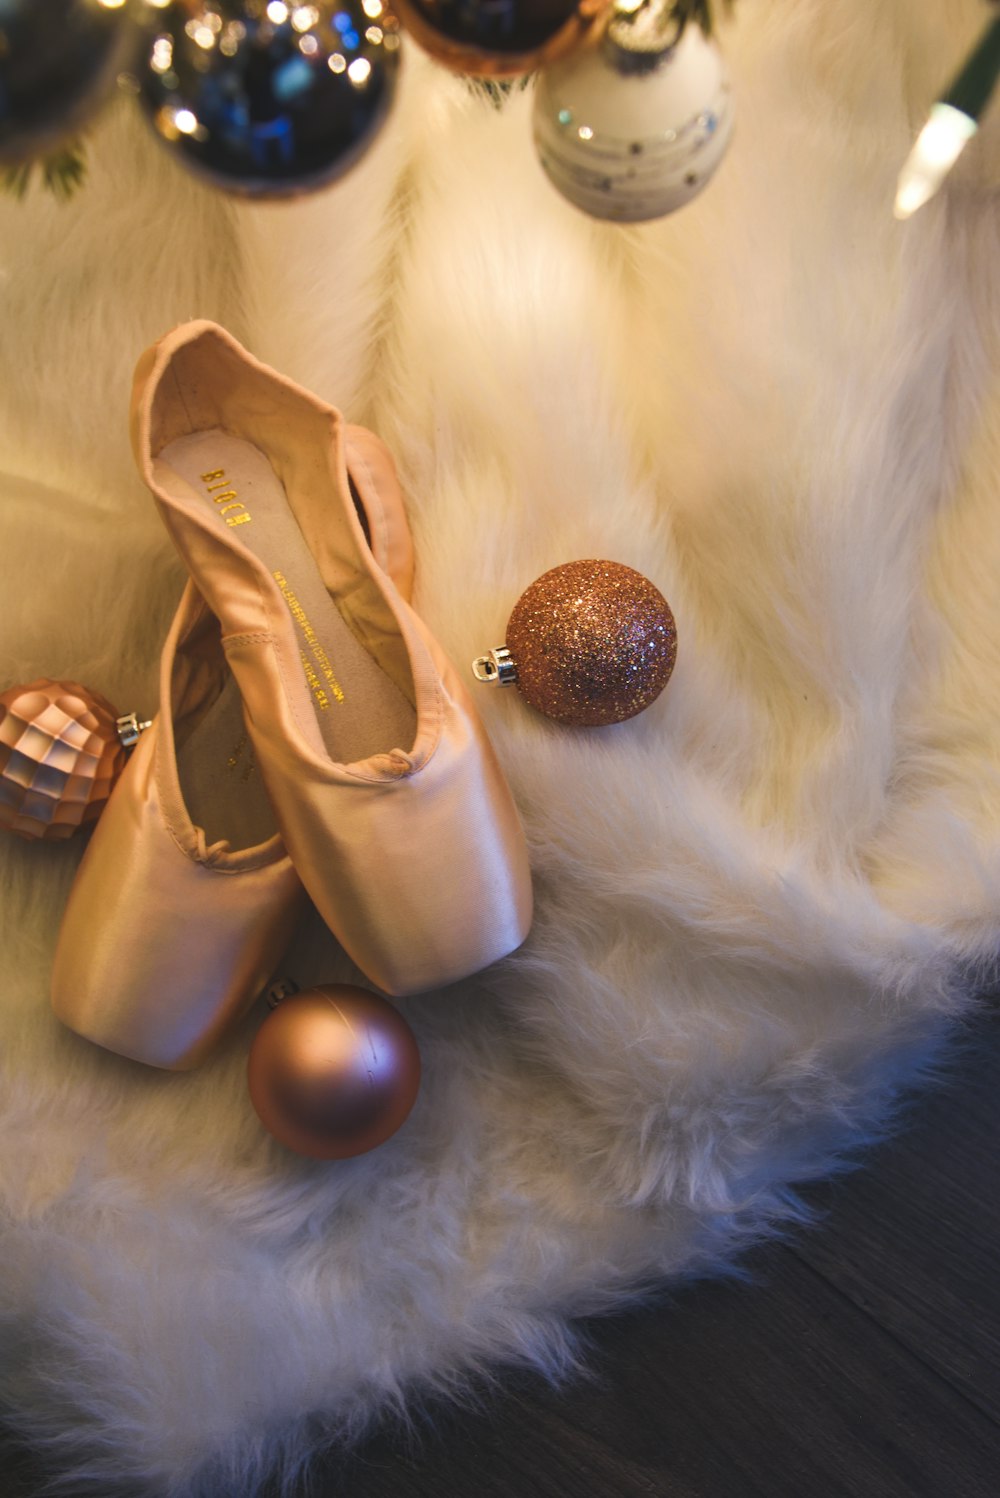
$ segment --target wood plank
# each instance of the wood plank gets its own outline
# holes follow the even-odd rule
[[[1000,1407],[1000,1276],[997,1271],[1000,1236],[1000,1174],[997,1167],[997,1142],[1000,1138],[1000,1020],[995,1014],[976,1026],[946,1083],[923,1095],[908,1111],[908,1128],[877,1151],[869,1168],[809,1195],[829,1214],[820,1231],[797,1239],[794,1252],[980,1409],[995,1418]]]
[[[353,1498],[429,1498],[433,1495],[536,1498],[563,1498],[567,1494],[607,1494],[622,1498],[884,1498],[996,1498],[1000,1456],[1000,1429],[819,1275],[783,1249],[766,1255],[768,1283],[696,1286],[672,1306],[641,1311],[592,1329],[601,1353],[601,1381],[557,1393],[538,1386],[502,1397],[489,1412],[449,1422],[403,1462],[403,1448],[389,1435],[368,1442],[357,1462],[327,1464],[325,1487],[341,1486]]]

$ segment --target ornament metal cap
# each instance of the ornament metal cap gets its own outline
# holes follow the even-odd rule
[[[141,734],[150,727],[152,720],[140,721],[137,712],[130,712],[116,717],[116,729],[119,740],[123,748],[128,749],[134,748]]]
[[[669,0],[616,0],[610,10],[606,26],[600,38],[601,50],[609,66],[619,75],[642,74],[652,72],[671,59],[688,23],[688,18]]]
[[[285,975],[277,975],[263,992],[263,996],[269,1009],[273,1011],[283,1001],[296,995],[300,992],[300,987],[293,979]]]
[[[517,668],[510,650],[504,645],[492,649],[485,654],[475,658],[472,663],[472,671],[477,681],[502,686],[514,685],[517,681]]]

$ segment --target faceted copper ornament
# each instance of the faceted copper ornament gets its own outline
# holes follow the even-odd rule
[[[381,995],[352,985],[328,984],[286,997],[279,991],[276,1006],[264,1021],[253,1042],[248,1061],[248,1082],[251,1100],[265,1128],[283,1145],[304,1156],[326,1160],[349,1158],[371,1150],[395,1133],[409,1114],[419,1090],[421,1066],[416,1038],[400,1012]]]
[[[10,688],[0,696],[0,827],[29,839],[61,840],[98,818],[126,761],[126,750],[120,734],[116,711],[103,696],[74,682],[43,679]]]
[[[609,4],[609,0],[392,0],[392,9],[405,28],[434,59],[458,74],[492,78],[512,77],[524,74],[565,55],[582,42]]]
[[[572,726],[604,726],[624,721],[643,711],[662,692],[673,670],[677,651],[676,624],[666,599],[646,577],[624,564],[603,560],[582,560],[561,565],[540,576],[519,598],[508,621],[506,644],[474,660],[472,670],[478,680],[501,685],[516,684],[529,705],[555,721]]]

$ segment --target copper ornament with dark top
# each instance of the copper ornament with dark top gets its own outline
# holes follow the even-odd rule
[[[0,828],[32,840],[63,840],[97,820],[126,761],[128,751],[146,724],[139,724],[135,714],[120,716],[103,695],[74,682],[42,678],[25,685],[17,685],[0,694]]]
[[[568,726],[604,726],[629,720],[649,706],[666,686],[676,661],[677,633],[674,618],[666,599],[648,579],[627,565],[611,561],[590,559],[566,563],[543,574],[519,597],[508,622],[505,643],[472,662],[477,680],[502,685],[516,684],[527,702],[542,714]]]
[[[534,70],[574,49],[589,33],[599,15],[606,9],[610,0],[393,0],[392,8],[407,31],[437,61],[458,74],[489,78],[514,77]]]

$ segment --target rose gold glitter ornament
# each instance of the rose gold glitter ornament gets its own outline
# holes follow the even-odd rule
[[[380,995],[351,985],[332,984],[311,989],[282,1000],[264,1022],[254,1040],[247,1065],[250,1097],[265,1127],[278,1141],[300,1154],[319,1159],[344,1159],[369,1151],[388,1139],[406,1119],[416,1098],[420,1079],[420,1057],[413,1031],[392,1004]]]
[[[126,761],[126,748],[134,744],[142,727],[133,713],[122,718],[101,694],[70,681],[39,680],[13,687],[0,695],[0,827],[29,839],[60,840],[97,820]]]
[[[441,64],[460,74],[493,78],[513,77],[531,71],[573,50],[591,30],[597,17],[605,11],[610,0],[393,0],[392,10],[419,45]]]
[[[603,726],[627,720],[645,709],[665,687],[675,664],[677,645],[676,625],[667,601],[650,581],[629,566],[607,560],[581,560],[553,568],[535,581],[519,598],[508,621],[506,644],[476,658],[471,669],[478,680],[501,685],[515,684],[532,707],[557,721],[572,726]]]

